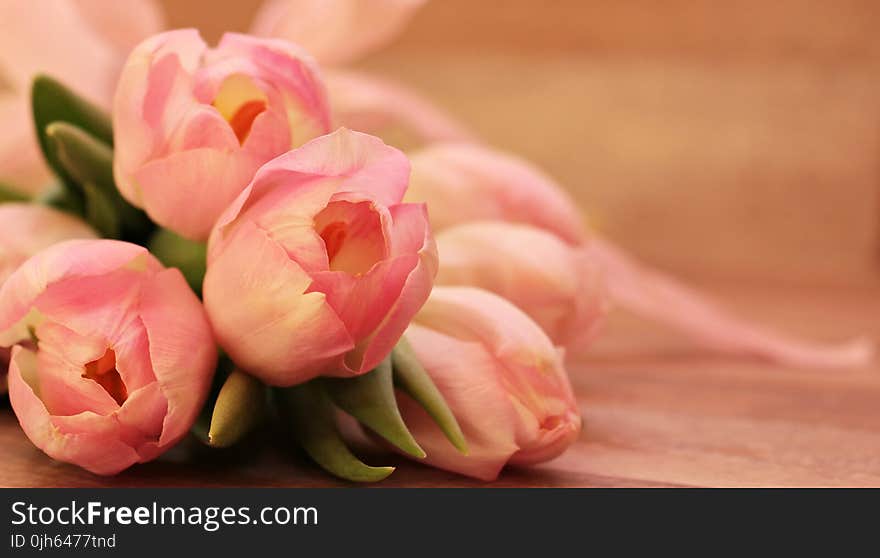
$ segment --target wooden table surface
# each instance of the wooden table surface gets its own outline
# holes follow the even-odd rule
[[[700,350],[674,335],[625,316],[616,316],[600,343],[581,354],[571,356],[570,370],[586,425],[579,440],[564,456],[534,469],[508,469],[496,483],[482,483],[368,451],[365,461],[400,463],[400,468],[380,486],[577,486],[581,487],[754,486],[880,486],[880,365],[850,370],[789,370],[752,360],[720,357]],[[103,478],[51,460],[30,445],[8,409],[0,412],[0,485],[91,487],[114,486],[351,486],[328,477],[294,453],[272,448],[264,437],[237,451],[218,455],[191,443],[183,443],[158,461],[134,467],[116,477]],[[880,286],[843,288],[730,286],[712,283],[705,286],[742,313],[815,339],[839,339],[861,332],[880,339]]]

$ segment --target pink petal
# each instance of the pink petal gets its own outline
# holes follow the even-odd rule
[[[75,415],[85,412],[92,412],[102,416],[111,414],[120,407],[104,388],[94,381],[81,377],[86,363],[100,358],[107,348],[100,338],[85,336],[53,322],[47,322],[37,326],[37,334],[40,339],[40,349],[36,354],[37,369],[35,376],[40,387],[39,396],[48,412],[53,415]]]
[[[96,474],[109,475],[115,474],[139,461],[139,456],[131,447],[116,438],[116,421],[111,417],[104,417],[91,413],[84,413],[75,417],[51,417],[23,375],[33,373],[32,353],[16,346],[13,350],[9,373],[9,393],[10,401],[24,432],[37,447],[55,459],[76,464]],[[83,421],[88,421],[88,428],[83,425]]]
[[[312,271],[329,269],[328,258],[324,242],[315,229],[315,218],[327,205],[336,189],[336,184],[330,181],[316,180],[295,188],[278,187],[257,200],[255,204],[249,208],[248,220],[253,220],[257,226],[286,251],[289,258],[306,270]],[[212,255],[222,249],[223,241],[229,231],[234,229],[234,225],[217,232],[209,247],[209,261],[213,260]]]
[[[503,298],[478,288],[442,286],[434,289],[430,297],[415,318],[415,323],[455,337],[464,341],[478,342],[489,348],[498,357],[516,356],[522,347],[531,347],[545,356],[546,361],[556,359],[556,349],[543,330],[525,314]]]
[[[311,52],[324,64],[335,64],[351,61],[387,43],[402,30],[412,16],[425,0],[267,0],[257,14],[251,30],[251,34],[283,38],[301,45]]]
[[[139,167],[150,158],[164,154],[167,147],[166,143],[183,117],[197,103],[192,93],[194,72],[207,47],[196,30],[186,29],[159,34],[139,44],[128,58],[119,79],[113,104],[114,152],[114,176],[121,193],[133,204],[141,206],[141,190],[133,176]]]
[[[342,272],[320,272],[312,274],[313,283],[308,292],[326,293],[327,302],[343,322],[350,336],[355,339],[362,339],[367,337],[377,329],[400,298],[406,281],[419,260],[418,255],[413,254],[382,261],[375,265],[366,275],[358,277]],[[347,369],[332,371],[341,375],[354,375],[363,373],[372,369],[390,352],[391,346],[388,350],[373,357],[368,361],[364,358],[363,351],[355,351],[355,355],[346,356]]]
[[[730,314],[699,293],[661,273],[642,266],[609,242],[596,238],[585,247],[586,251],[605,267],[611,296],[615,303],[638,315],[678,329],[700,343],[714,350],[735,354],[751,354],[791,367],[853,367],[863,365],[871,361],[876,353],[870,341],[861,339],[837,345],[826,345],[801,341],[770,330]]]
[[[82,336],[103,339],[107,345],[111,345],[128,334],[133,321],[137,319],[136,313],[139,294],[145,274],[141,270],[121,268],[98,275],[76,276],[67,276],[62,280],[50,285],[33,301],[31,306],[55,322],[60,323]],[[103,349],[99,354],[94,355],[88,360],[95,360],[103,355]]]
[[[248,179],[260,164],[242,152],[232,152],[210,148],[200,148],[180,152],[146,163],[135,174],[135,179],[141,189],[143,208],[155,222],[193,240],[207,239],[216,219],[241,192]]]
[[[341,178],[338,191],[363,193],[381,205],[391,206],[400,202],[407,187],[410,169],[408,160],[402,152],[386,145],[378,138],[341,128],[333,133],[320,137],[265,164],[258,170],[251,183],[226,210],[217,222],[215,230],[221,230],[233,221],[243,212],[281,184],[287,190],[301,187],[319,178]]]
[[[167,403],[167,413],[158,443],[160,447],[167,447],[181,438],[191,427],[206,397],[215,368],[217,353],[210,326],[201,304],[177,269],[168,269],[158,273],[144,284],[140,300],[140,315],[149,340],[149,352],[153,370],[163,396]]]
[[[343,126],[379,135],[402,135],[416,145],[434,142],[459,141],[475,141],[475,136],[466,126],[414,91],[394,82],[351,71],[334,70],[326,72],[325,76],[336,125]]]
[[[219,342],[239,366],[272,385],[292,385],[306,381],[337,366],[343,355],[355,346],[341,321],[327,303],[323,294],[307,291],[312,279],[299,265],[290,259],[282,248],[252,223],[247,221],[240,224],[221,250],[215,251],[209,265],[204,284],[205,306]]]
[[[536,415],[549,406],[555,408],[555,412],[565,412],[567,405],[574,405],[575,400],[562,365],[559,352],[541,328],[524,313],[507,300],[482,289],[467,287],[436,287],[415,319],[416,323],[453,336],[464,341],[479,342],[504,365],[507,387]]]
[[[11,331],[28,313],[38,297],[52,285],[60,281],[78,278],[99,276],[129,266],[130,269],[158,270],[162,267],[144,248],[133,244],[111,240],[70,240],[52,246],[40,252],[22,265],[0,288],[0,345],[8,341],[7,336],[14,342],[28,335],[25,331]]]
[[[116,414],[119,430],[117,435],[119,439],[134,449],[138,453],[140,462],[145,462],[155,458],[172,444],[162,439],[165,430],[164,426],[169,409],[169,403],[164,395],[158,382],[154,382],[130,392],[125,402]]]
[[[529,224],[551,231],[569,243],[580,244],[586,237],[580,213],[571,199],[551,178],[523,159],[478,145],[460,143],[432,145],[412,155],[412,176],[406,200],[426,202],[429,207],[432,224],[437,231],[453,225],[476,220],[497,220]]]
[[[409,270],[404,284],[394,304],[372,335],[360,342],[356,350],[346,358],[346,365],[353,370],[366,371],[376,366],[394,347],[413,318],[428,298],[431,292],[438,265],[437,249],[428,224],[425,207],[420,204],[403,204],[390,208],[394,225],[394,236],[392,240],[393,252],[399,260],[400,272]],[[417,259],[411,256],[407,254],[417,254]]]
[[[178,124],[175,133],[168,138],[167,152],[174,153],[184,150],[191,150],[201,148],[210,148],[218,150],[233,151],[239,149],[239,142],[232,129],[214,107],[201,104],[191,104]]]
[[[261,39],[237,33],[225,33],[217,48],[211,53],[210,60],[216,57],[235,56],[244,57],[250,64],[250,75],[270,84],[287,96],[290,101],[295,101],[300,110],[315,120],[321,133],[327,133],[331,130],[330,123],[330,113],[325,89],[321,79],[317,65],[310,54],[296,45],[282,40]]]
[[[513,303],[536,321],[555,343],[566,346],[586,344],[598,335],[609,307],[604,277],[600,266],[579,249],[569,245],[551,233],[531,226],[489,221],[459,225],[442,231],[437,238],[441,259],[436,284],[480,287],[499,295]]]

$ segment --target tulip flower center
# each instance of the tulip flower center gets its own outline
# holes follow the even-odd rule
[[[243,144],[249,135],[254,119],[266,109],[266,103],[262,101],[249,101],[241,106],[235,113],[229,121],[229,123],[240,143]]]
[[[244,144],[251,130],[254,120],[267,108],[267,97],[251,79],[246,76],[236,74],[225,78],[212,104],[227,121],[238,139],[240,144]]]
[[[115,352],[111,349],[107,349],[104,355],[100,358],[85,365],[85,370],[81,377],[92,380],[99,384],[119,405],[123,404],[127,398],[127,389],[116,367],[116,359]]]
[[[380,217],[370,202],[333,201],[315,217],[315,228],[325,245],[330,271],[341,271],[357,276],[368,272],[373,265],[385,257],[386,245]]]
[[[339,222],[333,222],[328,225],[321,231],[320,235],[325,244],[329,261],[332,263],[341,249],[347,235],[347,227],[345,223]]]

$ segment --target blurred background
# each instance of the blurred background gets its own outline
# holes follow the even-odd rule
[[[411,86],[465,122],[489,143],[529,158],[554,177],[578,200],[593,226],[654,265],[692,277],[849,287],[877,283],[880,253],[880,3],[870,0],[795,0],[726,2],[713,0],[435,0],[424,6],[395,43],[356,65]],[[246,31],[260,0],[164,0],[167,21],[171,27],[198,26],[212,43],[226,30]]]

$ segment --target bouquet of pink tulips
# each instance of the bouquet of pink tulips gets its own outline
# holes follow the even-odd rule
[[[312,460],[334,475],[359,482],[386,478],[394,468],[368,466],[354,455],[338,422],[340,411],[352,417],[376,440],[422,463],[482,479],[494,480],[506,464],[528,465],[558,457],[581,433],[581,418],[565,368],[565,348],[582,347],[601,334],[603,318],[614,305],[675,327],[718,351],[754,355],[792,366],[850,366],[871,358],[872,346],[860,341],[830,347],[800,342],[739,320],[668,277],[642,267],[606,240],[590,234],[567,194],[528,162],[481,144],[459,124],[408,91],[366,76],[325,68],[377,43],[398,28],[420,2],[300,2],[277,0],[266,5],[251,35],[226,34],[216,47],[207,46],[195,29],[152,34],[115,59],[98,34],[90,36],[91,81],[85,87],[58,73],[19,72],[17,84],[29,101],[31,137],[14,147],[22,153],[37,149],[54,179],[34,196],[24,195],[35,172],[0,175],[0,359],[12,408],[29,440],[51,457],[106,475],[155,458],[191,433],[211,447],[230,447],[269,421],[281,421]],[[376,137],[401,128],[422,147],[406,153]],[[83,17],[70,3],[60,20],[68,34]],[[0,174],[26,160],[0,156]],[[113,91],[112,104],[93,90],[104,84]]]

